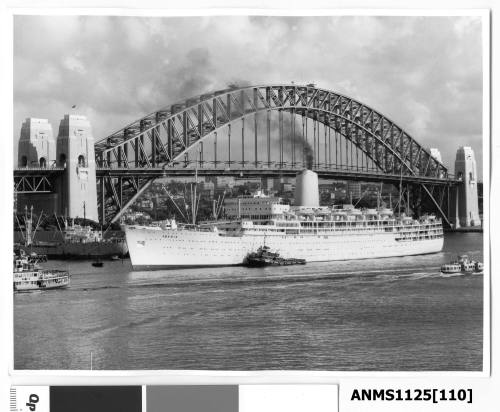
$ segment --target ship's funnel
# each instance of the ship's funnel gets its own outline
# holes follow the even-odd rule
[[[319,196],[318,177],[316,173],[310,170],[306,169],[300,173],[296,176],[296,183],[294,201],[295,206],[319,207]]]

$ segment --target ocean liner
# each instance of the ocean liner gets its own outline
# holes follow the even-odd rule
[[[125,232],[132,265],[135,270],[185,267],[242,265],[247,255],[265,244],[285,257],[305,259],[309,262],[375,258],[427,254],[441,251],[443,246],[443,230],[441,220],[429,214],[416,219],[404,215],[394,216],[392,209],[384,208],[359,210],[350,205],[337,208],[319,206],[318,176],[310,170],[305,170],[297,176],[294,206],[283,204],[279,198],[266,196],[259,192],[253,196],[227,199],[225,203],[226,216],[234,218],[230,221],[195,225],[181,225],[172,220],[162,226],[149,227],[141,226],[125,226]]]

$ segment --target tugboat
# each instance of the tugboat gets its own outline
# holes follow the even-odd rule
[[[19,292],[60,288],[68,286],[70,282],[70,276],[68,271],[48,269],[43,270],[37,265],[36,260],[27,255],[22,254],[18,256],[14,255],[13,284],[14,292]]]
[[[305,259],[289,258],[284,258],[280,256],[278,252],[271,252],[270,247],[266,246],[260,246],[257,251],[251,253],[246,257],[245,262],[246,266],[255,267],[273,266],[305,264],[306,260]]]
[[[460,255],[456,260],[449,263],[441,266],[441,271],[443,274],[466,273],[482,273],[484,268],[483,263],[471,259],[466,255]]]

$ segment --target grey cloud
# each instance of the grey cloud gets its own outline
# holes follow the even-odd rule
[[[103,137],[140,116],[177,101],[225,87],[232,82],[243,85],[294,81],[298,83],[316,82],[318,86],[344,93],[373,107],[399,124],[425,146],[438,146],[446,163],[452,167],[457,144],[470,143],[481,159],[482,109],[482,60],[480,19],[464,17],[203,17],[183,18],[87,17],[16,16],[14,26],[14,139],[17,144],[21,122],[27,116],[49,118],[55,129],[62,115],[75,103],[90,116],[96,137]]]

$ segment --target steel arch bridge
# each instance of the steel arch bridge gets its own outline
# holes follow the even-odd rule
[[[447,200],[450,186],[458,182],[449,176],[448,169],[406,132],[386,116],[353,98],[310,85],[303,86],[292,84],[243,87],[234,87],[201,95],[161,109],[139,119],[96,143],[95,148],[98,182],[99,211],[103,222],[114,222],[157,177],[194,173],[195,169],[201,174],[230,174],[254,176],[292,175],[308,166],[324,177],[385,181],[395,184],[403,182],[422,191],[447,222],[447,215],[444,205]]]

